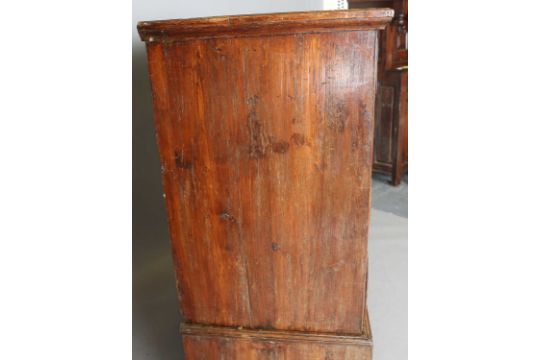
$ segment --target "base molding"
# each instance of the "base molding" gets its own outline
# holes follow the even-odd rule
[[[372,339],[368,319],[362,335],[340,334],[333,334],[277,330],[257,330],[196,324],[181,324],[181,330],[184,347],[185,358],[189,360],[202,359],[266,359],[279,360],[284,359],[293,360],[297,359],[346,360],[372,360]]]

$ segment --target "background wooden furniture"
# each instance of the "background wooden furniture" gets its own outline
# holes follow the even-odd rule
[[[407,113],[408,73],[407,69],[408,61],[407,29],[408,25],[408,0],[349,0],[349,8],[366,8],[377,6],[392,7],[395,11],[395,16],[390,25],[385,30],[380,39],[379,66],[374,147],[374,159],[373,170],[391,175],[393,185],[399,185],[402,175],[408,169],[408,117]]]
[[[181,309],[185,319],[181,329],[187,359],[371,359],[371,336],[366,306],[367,268],[367,239],[370,207],[373,133],[378,33],[392,18],[392,9],[278,14],[145,22],[139,24],[140,35],[147,45],[149,67],[154,99],[155,120]]]

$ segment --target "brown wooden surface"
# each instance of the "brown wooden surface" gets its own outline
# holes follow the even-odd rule
[[[183,335],[184,350],[188,358],[198,359],[202,358],[211,359],[223,358],[238,359],[300,359],[371,360],[372,338],[367,311],[365,315],[364,328],[361,335],[309,333],[273,330],[254,330],[208,326],[193,324],[183,324],[181,331]]]
[[[402,176],[408,167],[408,127],[407,100],[408,86],[407,82],[408,50],[407,38],[408,28],[408,0],[349,0],[349,7],[360,9],[376,5],[383,6],[391,6],[395,11],[395,15],[390,25],[384,30],[380,39],[378,83],[375,129],[373,169],[378,172],[382,172],[391,175],[392,184],[399,185]]]
[[[384,71],[379,77],[377,93],[374,147],[373,170],[392,175],[392,184],[399,185],[403,173],[407,170],[408,164],[407,160],[408,148],[407,138],[408,134],[407,128],[408,124],[407,101],[407,71]]]
[[[391,17],[391,9],[378,11],[322,12],[309,16],[305,13],[183,21],[140,23],[141,37],[147,41],[149,67],[154,99],[155,119],[181,308],[187,322],[208,325],[356,335],[360,336],[365,326],[367,271],[367,240],[369,220],[376,65],[377,28]],[[315,355],[319,345],[300,345],[283,348],[287,357],[294,359]],[[208,339],[196,348],[216,346],[227,354],[229,347],[216,339]],[[257,351],[259,344],[232,345],[230,356],[241,346],[244,352]],[[345,358],[346,350],[326,348],[332,358]],[[271,26],[281,29],[295,23],[294,33],[272,32]],[[314,31],[316,25],[324,21],[325,31]],[[186,341],[186,355],[194,344]],[[299,26],[298,17],[308,24],[304,27]],[[261,27],[269,31],[261,36]],[[226,28],[233,23],[234,32]],[[361,356],[353,350],[350,356]]]
[[[392,180],[394,185],[399,185],[402,175],[408,167],[408,83],[408,70],[400,72],[400,85],[399,108],[399,114],[397,118],[399,122],[397,126],[396,143],[396,151],[395,164],[393,170],[393,176]]]
[[[286,34],[334,32],[338,27],[340,31],[365,29],[383,29],[393,17],[393,10],[385,8],[339,11],[296,12],[253,15],[229,16],[189,19],[181,19],[146,22],[139,22],[138,27],[142,40],[149,42],[166,42],[205,38],[282,35]]]
[[[324,343],[277,342],[254,340],[248,341],[240,339],[234,339],[186,336],[183,341],[184,347],[184,352],[187,359],[224,359],[247,360],[284,360],[289,359],[308,360],[372,360],[372,348],[368,345],[340,345]]]
[[[383,70],[394,70],[408,65],[408,0],[393,0],[392,6],[395,11],[395,15],[391,25],[385,29],[382,39],[382,46],[384,53],[384,57]]]

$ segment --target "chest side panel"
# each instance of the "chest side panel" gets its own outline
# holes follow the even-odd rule
[[[364,315],[367,265],[367,233],[369,220],[373,122],[376,31],[348,31],[319,34],[299,34],[278,36],[208,39],[150,45],[149,49],[157,127],[179,292],[184,316],[189,321],[205,324],[312,331],[359,333]]]

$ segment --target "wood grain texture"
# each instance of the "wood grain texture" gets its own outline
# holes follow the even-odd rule
[[[375,32],[362,32],[257,38],[201,40],[183,43],[150,45],[149,50],[162,75],[167,95],[161,100],[166,113],[159,121],[158,130],[174,248],[176,256],[184,314],[187,320],[208,324],[236,325],[254,328],[275,328],[301,330],[358,332],[362,325],[361,316],[364,312],[367,257],[366,251],[369,210],[373,105]]]
[[[407,93],[408,95],[407,78],[408,73],[406,69],[405,71],[387,71],[379,75],[378,89],[377,91],[375,128],[373,169],[377,172],[381,172],[392,176],[391,183],[394,185],[400,185],[402,174],[408,169],[408,144],[407,140],[408,130]]]
[[[392,176],[392,183],[396,186],[400,184],[402,175],[408,168],[408,70],[400,72],[400,85],[399,108],[398,123],[396,131],[396,150],[395,159]]]
[[[408,168],[408,126],[407,101],[408,85],[407,81],[408,49],[407,39],[408,27],[408,0],[355,0],[349,2],[350,7],[359,9],[373,6],[377,3],[381,6],[391,6],[395,11],[395,16],[390,24],[382,33],[380,40],[378,79],[378,91],[376,103],[376,111],[374,149],[374,162],[373,167],[374,171],[388,174],[392,176],[391,183],[399,186],[403,174]]]
[[[385,70],[395,70],[398,68],[408,65],[408,0],[393,0],[392,8],[395,10],[395,15],[391,25],[386,28],[382,37],[382,42],[381,46],[384,50],[384,55],[382,67]]]
[[[140,26],[141,36],[146,39],[158,142],[181,309],[188,323],[235,328],[341,334],[361,336],[366,325],[367,244],[370,204],[376,65],[377,29],[388,19],[386,11],[314,13],[311,18],[305,13],[183,21],[145,23]],[[188,355],[191,348],[216,347],[233,358],[236,351],[246,352],[264,350],[268,345],[237,343],[229,346],[221,341],[192,339],[185,343]],[[282,348],[288,359],[312,358],[322,345],[298,345]],[[347,349],[328,349],[330,358],[348,358]],[[316,33],[312,25],[328,21],[335,26]],[[299,19],[310,24],[281,30],[286,26],[298,23]],[[232,36],[241,28],[251,33]],[[343,21],[355,21],[355,31]],[[160,37],[149,40],[148,36],[157,31]],[[350,356],[361,356],[353,349]]]
[[[378,88],[378,94],[376,102],[377,106],[375,126],[374,151],[374,162],[378,165],[379,163],[391,165],[393,161],[393,126],[393,122],[391,121],[394,117],[395,103],[397,97],[396,92],[396,87],[381,81]]]
[[[216,359],[255,360],[284,360],[288,359],[331,360],[372,360],[372,350],[371,346],[354,345],[342,345],[319,343],[302,343],[272,342],[256,340],[249,341],[234,339],[225,339],[209,338],[189,336],[184,338],[184,352],[187,359],[206,359],[211,360]]]
[[[335,32],[337,28],[341,31],[367,29],[383,29],[392,18],[394,14],[393,10],[388,8],[366,9],[342,11],[326,11],[298,12],[252,15],[229,16],[189,19],[180,19],[146,22],[148,21],[138,22],[138,29],[142,40],[148,42],[173,42],[204,38],[281,35],[299,33],[306,33]]]
[[[185,354],[188,359],[314,359],[328,360],[332,359],[339,360],[370,360],[372,351],[372,339],[369,321],[366,314],[363,333],[359,335],[308,333],[298,332],[269,330],[253,330],[207,326],[187,324],[182,327],[183,341]]]

